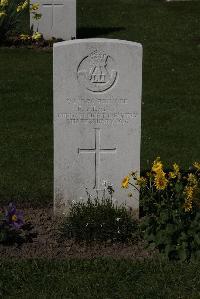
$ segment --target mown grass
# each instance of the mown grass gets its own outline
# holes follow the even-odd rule
[[[175,161],[182,164],[184,168],[188,166],[192,160],[199,159],[199,153],[200,145],[197,128],[199,127],[200,123],[199,111],[200,107],[200,93],[199,82],[200,62],[199,58],[200,54],[200,20],[199,16],[200,2],[181,2],[167,3],[163,1],[156,0],[150,1],[146,0],[108,1],[96,1],[96,6],[99,7],[97,19],[95,17],[95,24],[91,25],[90,21],[96,9],[90,3],[90,1],[83,1],[80,17],[80,27],[88,28],[90,34],[89,28],[101,28],[99,31],[101,36],[107,35],[112,38],[128,39],[142,43],[144,50],[143,73],[143,94],[142,117],[142,143],[141,160],[143,170],[148,165],[147,161],[152,159],[159,154],[166,162]],[[87,10],[87,21],[84,17]]]
[[[47,202],[52,196],[52,154],[53,150],[52,131],[52,75],[51,71],[52,61],[51,53],[43,51],[37,52],[30,51],[26,49],[0,49],[0,67],[2,72],[0,109],[1,113],[0,124],[0,138],[1,142],[0,153],[0,195],[1,199],[14,200],[21,199],[29,201],[33,199],[37,200],[42,199],[43,203]]]
[[[139,262],[127,260],[116,260],[103,258],[105,259],[83,260],[62,260],[58,261],[50,260],[4,261],[0,260],[0,297],[5,298],[60,298],[73,299],[77,298],[86,299],[109,299],[129,299],[172,298],[191,298],[200,298],[200,283],[199,279],[200,271],[199,263],[193,264],[187,264],[179,263],[175,264],[157,260]]]
[[[97,0],[93,1],[89,0],[78,0],[78,37],[82,38],[93,37],[101,37],[125,39],[142,43],[144,50],[143,73],[142,126],[142,143],[141,154],[142,170],[148,168],[148,161],[152,161],[158,155],[166,162],[177,161],[186,169],[192,161],[199,160],[200,146],[199,130],[200,124],[200,90],[199,86],[200,68],[200,20],[199,16],[200,2],[167,2],[156,0]],[[0,48],[0,142],[0,203],[10,200],[17,202],[29,202],[33,205],[43,205],[52,202],[53,168],[53,157],[52,92],[52,52],[41,50]],[[23,28],[27,29],[27,19]]]

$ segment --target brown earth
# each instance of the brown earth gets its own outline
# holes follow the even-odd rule
[[[145,243],[142,241],[137,241],[133,244],[118,244],[120,243],[113,244],[105,243],[88,245],[84,243],[79,244],[73,240],[61,240],[59,237],[59,232],[58,227],[60,223],[61,219],[53,216],[53,211],[51,208],[43,209],[37,209],[29,208],[24,210],[24,214],[26,221],[28,221],[32,224],[33,228],[31,232],[33,237],[29,240],[21,244],[7,245],[0,244],[0,258],[84,258],[105,257],[122,258],[139,259],[150,258],[154,256],[155,252],[145,249]]]

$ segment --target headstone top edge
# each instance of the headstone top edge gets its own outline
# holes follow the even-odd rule
[[[101,38],[91,38],[87,39],[78,39],[66,41],[55,43],[53,46],[53,48],[55,48],[63,46],[71,45],[76,44],[80,44],[95,43],[100,43],[121,44],[133,46],[137,47],[142,49],[142,44],[135,42],[124,40],[117,39]]]

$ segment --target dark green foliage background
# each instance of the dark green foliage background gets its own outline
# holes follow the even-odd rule
[[[82,38],[93,37],[101,37],[125,39],[142,43],[144,49],[143,72],[142,127],[141,159],[142,171],[149,167],[148,161],[152,161],[158,154],[167,163],[174,161],[178,162],[186,169],[192,161],[200,159],[200,140],[199,135],[200,119],[199,115],[200,107],[200,89],[199,85],[200,69],[200,20],[199,16],[200,2],[167,2],[155,0],[97,0],[93,1],[89,0],[78,0],[78,37]],[[6,202],[13,200],[18,203],[30,202],[32,206],[45,205],[52,202],[53,184],[53,137],[52,114],[52,50],[10,49],[1,47],[0,52],[0,203]],[[24,25],[26,32],[28,23],[26,18]],[[132,169],[126,169],[128,173]]]

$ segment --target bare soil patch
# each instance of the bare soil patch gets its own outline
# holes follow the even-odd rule
[[[35,236],[29,241],[21,244],[7,245],[0,244],[0,257],[3,258],[71,258],[86,258],[105,257],[122,258],[139,259],[150,258],[154,256],[157,252],[145,249],[145,245],[144,241],[137,241],[133,244],[107,243],[94,243],[89,245],[84,243],[79,244],[73,240],[60,240],[59,227],[62,218],[54,217],[52,208],[42,209],[37,209],[29,208],[24,210],[24,214],[26,221],[30,221],[33,226],[33,232]]]

